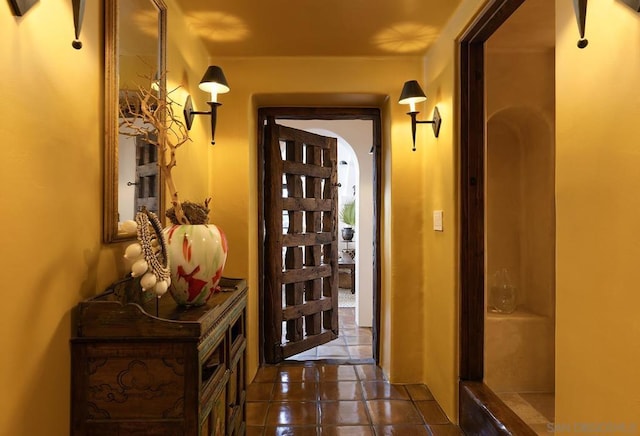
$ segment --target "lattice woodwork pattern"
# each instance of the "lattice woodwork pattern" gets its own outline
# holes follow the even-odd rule
[[[268,272],[267,293],[272,314],[271,331],[274,348],[272,358],[285,358],[334,339],[338,333],[337,292],[337,175],[336,171],[337,145],[335,138],[329,138],[273,124],[270,129],[271,135],[270,149],[265,152],[269,165],[267,180],[270,192],[266,194],[267,254],[272,264]],[[270,352],[264,351],[268,361]]]

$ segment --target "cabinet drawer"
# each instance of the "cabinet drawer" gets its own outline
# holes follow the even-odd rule
[[[213,393],[216,386],[223,382],[227,371],[227,367],[226,338],[223,336],[219,342],[214,346],[211,352],[204,360],[201,364],[200,374],[201,384],[201,402],[206,403]]]

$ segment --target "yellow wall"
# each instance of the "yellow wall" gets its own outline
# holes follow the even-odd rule
[[[416,302],[422,299],[422,247],[414,241],[421,232],[422,220],[420,209],[422,198],[421,187],[413,182],[422,172],[422,164],[410,150],[410,127],[403,108],[396,104],[403,81],[422,75],[422,64],[419,58],[396,58],[392,60],[380,58],[219,58],[212,61],[224,69],[232,91],[221,96],[215,147],[211,161],[211,190],[216,206],[215,222],[225,229],[230,242],[230,252],[226,274],[249,277],[249,374],[253,374],[257,364],[258,317],[257,276],[257,170],[256,113],[258,107],[290,105],[382,105],[385,119],[383,129],[385,152],[389,158],[385,179],[386,197],[393,197],[393,205],[385,198],[388,209],[385,231],[389,262],[383,268],[384,279],[382,324],[387,327],[384,332],[383,361],[385,371],[396,381],[418,381],[422,379],[421,364],[423,353],[420,341],[416,341],[422,334],[421,312]]]
[[[70,362],[68,341],[70,337],[70,310],[80,300],[91,295],[122,273],[119,249],[101,246],[102,188],[102,46],[100,32],[101,2],[87,2],[85,20],[81,37],[84,47],[78,51],[71,47],[74,34],[71,2],[60,0],[38,2],[23,18],[13,17],[8,1],[0,4],[0,96],[0,136],[4,145],[2,170],[0,174],[0,197],[3,202],[0,225],[6,231],[0,255],[5,272],[2,280],[3,302],[0,306],[1,339],[0,382],[4,392],[0,409],[0,435],[68,434]]]
[[[425,296],[423,304],[425,340],[424,375],[427,383],[435,397],[451,420],[457,420],[458,344],[458,307],[459,303],[458,270],[458,175],[457,98],[457,56],[455,40],[483,3],[476,0],[465,0],[460,5],[426,58],[425,92],[428,98],[424,115],[430,117],[434,106],[437,105],[443,120],[439,136],[435,139],[430,128],[423,128],[426,132],[419,149],[423,154],[426,168],[424,173],[425,199],[422,209],[425,219],[424,245],[426,268]],[[434,210],[443,210],[443,232],[434,232],[432,214]]]
[[[557,245],[556,422],[565,435],[598,423],[626,424],[627,434],[637,433],[640,426],[640,384],[634,376],[640,356],[640,327],[636,308],[640,302],[640,294],[636,291],[637,261],[640,257],[640,233],[635,231],[640,211],[640,180],[637,175],[640,158],[636,139],[640,97],[636,79],[640,70],[640,16],[619,1],[607,0],[590,3],[587,25],[588,48],[580,50],[575,46],[578,36],[572,2],[556,1],[556,177]],[[457,112],[456,74],[456,46],[454,41],[482,7],[476,0],[463,1],[441,37],[427,55],[425,84],[428,97],[426,115],[436,103],[444,118],[439,140],[427,134],[422,144],[425,151],[425,196],[424,211],[427,221],[434,209],[443,209],[445,232],[439,234],[429,230],[430,222],[425,224],[425,244],[426,278],[424,303],[425,379],[450,418],[455,418],[456,397],[458,330],[457,226],[458,222],[457,149],[456,125],[451,121]]]
[[[578,35],[571,2],[556,1],[556,129],[557,151],[556,161],[557,243],[557,348],[556,371],[556,421],[567,435],[582,423],[635,424],[635,430],[625,432],[632,435],[640,432],[640,380],[636,377],[640,355],[640,318],[638,312],[640,297],[637,284],[640,253],[640,195],[638,121],[640,114],[640,91],[637,80],[640,73],[640,15],[619,1],[604,0],[589,3],[587,26],[588,47],[582,50],[575,47]]]
[[[8,1],[0,4],[0,96],[0,136],[3,142],[3,168],[0,172],[0,198],[3,204],[0,225],[5,231],[0,258],[5,269],[2,286],[4,301],[0,308],[1,335],[0,384],[3,388],[0,412],[0,435],[63,435],[69,433],[70,353],[70,310],[81,300],[96,294],[126,272],[122,256],[125,244],[102,245],[103,92],[102,2],[87,1],[81,36],[84,47],[78,51],[70,47],[74,36],[71,2],[63,0],[39,1],[24,17],[14,17]],[[198,199],[208,194],[208,168],[200,163],[207,160],[207,129],[194,130],[194,143],[180,158],[176,172],[186,197]],[[169,43],[169,83],[184,83],[185,78],[198,81],[207,64],[199,44]],[[202,60],[191,65],[176,61],[178,54]],[[169,33],[179,34],[171,29],[180,23],[169,19]],[[181,67],[179,81],[173,74]]]
[[[82,33],[83,50],[72,49],[73,21],[70,2],[54,0],[40,2],[24,18],[13,17],[6,1],[0,14],[0,92],[3,97],[0,114],[5,161],[0,176],[0,196],[4,205],[0,223],[7,231],[3,245],[5,303],[0,312],[4,358],[0,360],[1,384],[5,390],[0,421],[0,434],[68,434],[70,367],[70,310],[81,300],[100,292],[110,283],[127,273],[122,257],[125,244],[103,245],[101,241],[102,203],[103,98],[102,2],[87,2]],[[224,68],[233,90],[222,97],[216,147],[210,147],[207,118],[198,118],[191,133],[193,141],[179,149],[175,176],[182,198],[196,201],[208,196],[214,197],[212,219],[226,231],[231,246],[226,275],[248,277],[251,288],[249,318],[249,376],[257,368],[257,218],[255,114],[257,105],[306,101],[311,104],[348,105],[371,101],[382,107],[385,162],[383,299],[383,364],[393,381],[421,382],[424,357],[421,306],[423,291],[423,248],[414,242],[422,230],[422,186],[413,183],[423,172],[423,163],[411,152],[408,117],[396,102],[403,81],[422,76],[423,66],[420,58],[382,58],[274,59],[215,59]],[[169,11],[168,88],[180,87],[171,95],[181,105],[187,93],[192,94],[196,108],[204,109],[207,96],[196,87],[209,61],[200,45],[190,36],[173,1],[168,1]]]

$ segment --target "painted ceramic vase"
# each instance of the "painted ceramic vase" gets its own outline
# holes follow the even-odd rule
[[[183,306],[197,306],[204,305],[211,296],[219,290],[218,286],[226,261],[228,249],[226,237],[220,228],[212,224],[202,224],[200,225],[173,225],[164,229],[163,232],[167,241],[172,283],[169,290],[177,304]]]

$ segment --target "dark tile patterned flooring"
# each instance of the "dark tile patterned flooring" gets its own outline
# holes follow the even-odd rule
[[[421,384],[398,385],[389,383],[381,370],[371,360],[362,360],[364,356],[358,352],[350,353],[349,343],[345,337],[343,344],[335,345],[346,349],[329,353],[316,353],[316,360],[286,361],[278,366],[265,366],[260,368],[253,382],[248,386],[246,408],[247,436],[294,435],[298,436],[315,435],[372,435],[433,435],[438,436],[463,435],[460,429],[449,421],[427,387]],[[363,342],[370,332],[358,332],[354,322],[349,326],[349,317],[344,317],[341,309],[341,330],[362,337],[354,342]]]

